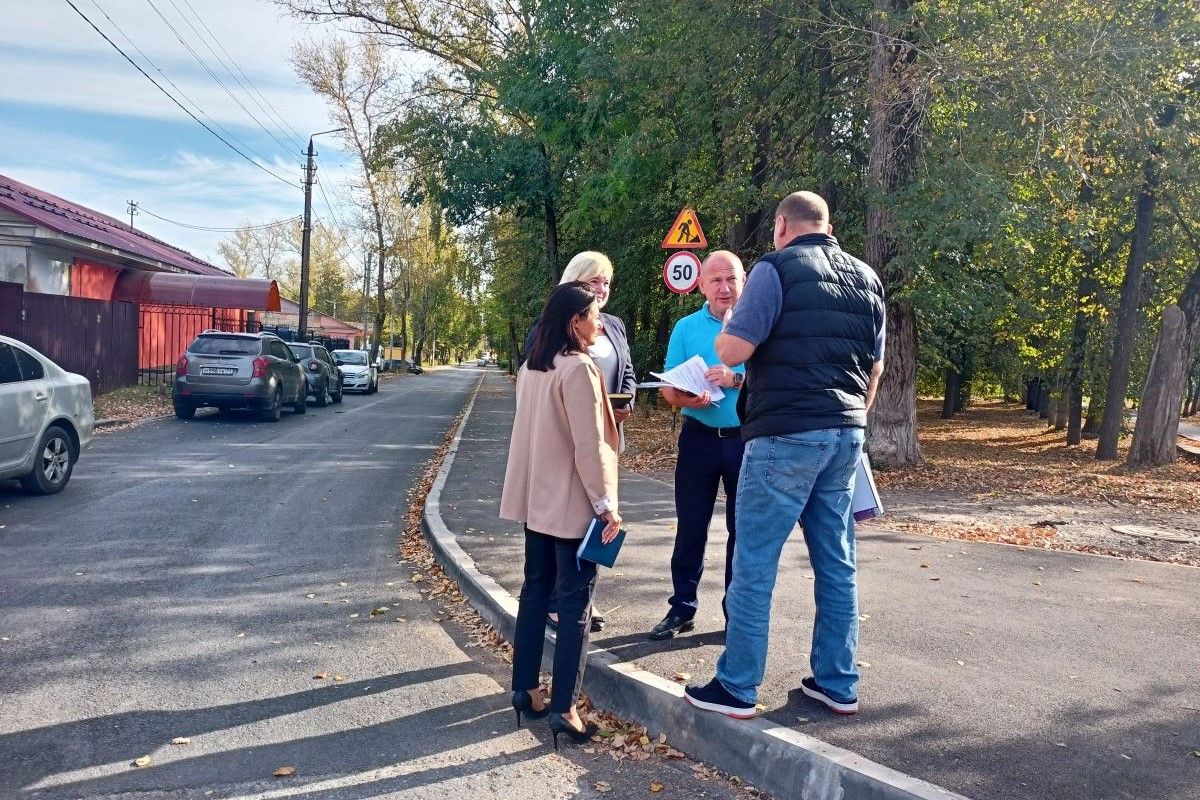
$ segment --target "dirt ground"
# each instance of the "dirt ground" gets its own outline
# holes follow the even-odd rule
[[[875,472],[886,516],[861,524],[939,537],[998,542],[1200,566],[1200,464],[1186,462],[1155,469],[1131,469],[1122,462],[1095,461],[1095,439],[1068,448],[1064,431],[1055,431],[1021,405],[979,400],[952,420],[940,420],[940,400],[920,400],[918,410],[919,443],[926,463],[915,467]],[[623,466],[644,474],[669,480],[674,466],[676,436],[669,410],[643,403],[626,426],[628,448],[622,459]],[[1129,441],[1122,438],[1122,460]]]

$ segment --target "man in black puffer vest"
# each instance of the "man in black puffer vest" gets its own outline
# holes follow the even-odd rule
[[[885,332],[885,300],[881,282],[868,265],[842,251],[833,235],[826,201],[812,192],[795,192],[780,202],[775,219],[775,248],[755,265],[715,347],[720,358],[730,368],[746,362],[747,373],[739,404],[746,447],[737,491],[736,524],[738,530],[731,583],[727,591],[728,619],[725,650],[717,664],[716,677],[705,686],[688,686],[684,697],[695,706],[740,718],[752,718],[765,669],[771,602],[781,551],[797,520],[801,522],[813,570],[816,613],[809,659],[813,676],[802,679],[801,691],[840,714],[856,713],[859,674],[855,662],[858,633],[855,545],[851,505],[854,475],[862,452],[866,419],[882,373]]]

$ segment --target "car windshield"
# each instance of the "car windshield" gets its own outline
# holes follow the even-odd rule
[[[312,347],[304,345],[288,344],[291,350],[295,356],[302,359],[312,357]]]
[[[260,340],[255,338],[231,336],[200,336],[189,346],[189,352],[214,355],[257,355],[260,351]]]
[[[334,352],[334,357],[339,360],[344,364],[351,365],[367,365],[366,354],[359,351],[349,351],[339,350]]]

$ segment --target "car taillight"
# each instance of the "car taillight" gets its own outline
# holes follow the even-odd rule
[[[252,377],[261,378],[266,376],[268,367],[268,360],[262,356],[254,358],[253,364]]]
[[[176,374],[178,376],[186,376],[187,372],[188,362],[186,355],[181,355],[177,363]]]
[[[319,368],[319,362],[316,360],[311,360],[308,364],[308,369],[311,371],[317,371]]]

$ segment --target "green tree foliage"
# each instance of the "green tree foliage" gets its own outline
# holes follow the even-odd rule
[[[455,296],[471,307],[488,346],[513,356],[563,263],[579,249],[604,250],[617,268],[609,309],[628,324],[638,373],[661,365],[669,329],[700,300],[676,297],[663,287],[661,237],[681,206],[695,206],[712,246],[733,249],[749,265],[771,246],[772,211],[782,195],[800,188],[817,189],[832,202],[835,231],[845,247],[880,268],[890,295],[889,353],[901,363],[889,366],[872,437],[898,464],[916,459],[912,398],[916,390],[957,396],[946,408],[952,414],[975,390],[1015,395],[1032,385],[1049,387],[1048,401],[1076,442],[1087,419],[1098,420],[1117,351],[1126,350],[1133,397],[1148,365],[1162,308],[1179,300],[1198,263],[1192,244],[1200,211],[1197,180],[1200,7],[1190,0],[1035,0],[953,3],[942,0],[615,0],[535,0],[496,4],[481,0],[434,0],[421,4],[383,0],[290,0],[293,11],[351,26],[374,46],[408,60],[407,78],[393,87],[402,101],[381,127],[374,159],[410,177],[404,199],[429,215],[414,235],[455,256],[410,259],[439,276],[467,262],[478,276],[479,296],[461,287]],[[440,223],[456,232],[442,245]]]

